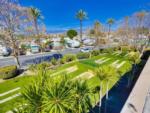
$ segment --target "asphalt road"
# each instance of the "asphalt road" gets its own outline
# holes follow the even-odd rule
[[[74,49],[66,49],[62,51],[58,51],[45,53],[42,53],[30,55],[19,56],[19,60],[21,64],[22,63],[26,61],[26,60],[33,59],[37,57],[39,57],[51,55],[57,53],[61,53],[63,55],[70,53],[71,53],[75,54],[79,52],[81,50],[78,48]],[[10,56],[11,57],[4,57],[0,58],[0,67],[11,65],[15,65],[16,63],[14,57]]]

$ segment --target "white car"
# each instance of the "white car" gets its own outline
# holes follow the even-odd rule
[[[79,50],[84,53],[87,53],[92,51],[92,48],[86,47],[82,48]]]
[[[11,49],[7,47],[1,46],[0,47],[0,55],[5,56],[9,56],[11,53]]]

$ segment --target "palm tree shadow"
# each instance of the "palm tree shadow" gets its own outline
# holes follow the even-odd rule
[[[99,103],[97,103],[97,106],[96,104],[92,110],[91,109],[89,113],[120,113],[120,112],[128,97],[130,93],[138,78],[145,64],[143,66],[139,68],[135,75],[136,75],[133,80],[133,82],[129,88],[127,88],[128,78],[131,75],[129,74],[130,72],[125,73],[121,78],[109,91],[109,98],[110,99],[106,100],[106,94],[103,98],[102,101],[101,112],[99,112]]]

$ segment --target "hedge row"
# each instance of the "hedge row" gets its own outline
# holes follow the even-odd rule
[[[11,66],[8,66],[0,68],[0,78],[3,79],[7,79],[15,77],[17,73],[17,66],[13,66],[15,65]]]

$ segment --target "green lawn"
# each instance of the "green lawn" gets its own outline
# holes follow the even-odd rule
[[[64,70],[70,67],[75,66],[78,68],[77,70],[73,72],[68,74],[71,80],[72,79],[85,72],[88,70],[90,70],[94,71],[96,67],[104,65],[111,65],[114,61],[119,60],[121,60],[117,63],[121,63],[122,61],[126,61],[126,63],[118,69],[124,72],[126,71],[126,64],[130,63],[129,62],[127,57],[122,56],[118,55],[118,56],[111,54],[104,54],[106,55],[101,55],[94,57],[93,57],[89,59],[78,61],[66,64],[65,64],[62,66],[60,66],[54,70],[50,71],[50,75],[57,72],[61,72],[57,75],[54,76],[61,76],[64,72],[61,71]],[[6,81],[2,83],[0,83],[0,94],[8,91],[18,87],[21,87],[21,89],[26,85],[30,83],[33,77],[34,76],[25,76],[23,77],[19,77],[12,79]],[[4,103],[0,104],[0,113],[4,113],[16,107],[18,101],[21,101],[21,96],[13,99]],[[91,88],[99,85],[99,81],[95,75],[93,78],[87,79],[89,87],[91,87]],[[104,57],[108,58],[112,58],[110,60],[100,65],[96,63],[95,64],[95,60],[97,60]],[[0,99],[1,100],[13,95],[22,91],[20,90],[13,92],[4,96],[1,96]],[[110,84],[110,89],[117,81],[116,79],[115,82]],[[97,98],[98,100],[98,96],[97,94]],[[104,91],[106,90],[105,88]],[[94,104],[94,99],[93,102]]]

